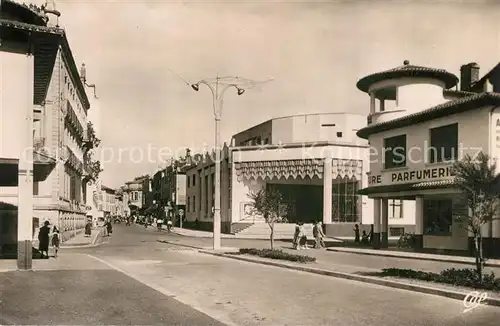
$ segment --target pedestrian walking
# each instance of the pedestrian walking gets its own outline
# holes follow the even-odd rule
[[[106,228],[108,236],[112,236],[111,235],[113,231],[112,223],[111,223],[110,219],[108,219],[106,224]]]
[[[360,243],[360,232],[359,225],[357,224],[355,224],[355,228],[353,230],[355,234],[355,243]]]
[[[300,226],[298,222],[296,222],[294,235],[293,242],[293,248],[297,250],[299,249],[299,244]]]
[[[315,239],[315,243],[314,248],[318,249],[323,248],[327,247],[326,246],[323,240],[324,234],[322,228],[322,223],[320,222],[318,222],[314,225],[313,230],[313,235]]]
[[[92,224],[91,220],[87,220],[87,222],[85,226],[85,237],[89,237],[91,236],[92,228]]]
[[[306,236],[303,222],[300,223],[299,242],[299,248],[302,249],[309,249],[307,245],[307,236]]]
[[[50,225],[49,221],[45,221],[43,226],[40,228],[38,236],[39,244],[39,250],[42,256],[43,259],[44,257],[44,251],[46,254],[46,258],[49,258],[48,249],[49,251],[49,246],[50,230],[49,225]]]
[[[57,258],[59,249],[60,247],[60,233],[57,227],[55,225],[53,229],[52,240],[52,246],[54,250],[54,257]]]
[[[171,232],[173,224],[171,220],[168,220],[167,223],[167,229],[169,233]]]
[[[163,220],[160,216],[160,218],[158,218],[156,222],[157,226],[157,230],[160,231],[161,231],[163,222]]]

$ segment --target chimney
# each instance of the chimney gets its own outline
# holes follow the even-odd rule
[[[480,68],[478,64],[473,62],[465,65],[462,65],[460,71],[461,71],[460,90],[463,91],[471,91],[471,87],[473,83],[477,82],[479,79],[479,72]]]
[[[83,83],[85,84],[86,80],[86,68],[84,63],[82,63],[80,71],[80,77]]]

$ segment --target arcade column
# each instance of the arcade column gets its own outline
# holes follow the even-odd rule
[[[381,227],[380,223],[381,217],[381,201],[383,200],[375,198],[373,201],[374,207],[373,224],[372,245],[374,249],[380,249],[380,227]]]
[[[388,199],[382,199],[381,202],[381,217],[382,221],[381,226],[381,248],[388,248]]]
[[[419,249],[423,248],[423,228],[424,206],[424,200],[422,196],[417,196],[415,200],[416,201],[415,208],[415,231],[414,235],[415,243],[415,249]]]
[[[24,119],[21,123],[19,130],[21,131],[18,136],[20,141],[20,154],[18,168],[18,205],[17,260],[17,268],[20,270],[32,270],[32,264],[33,214],[33,91],[34,69],[34,58],[31,54],[27,54],[26,61],[27,66],[26,85],[28,89],[25,92],[26,99],[23,108],[18,108],[24,111]]]
[[[323,177],[323,223],[324,225],[332,223],[332,158],[324,158]]]

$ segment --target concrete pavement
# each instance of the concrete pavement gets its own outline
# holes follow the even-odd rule
[[[35,262],[33,272],[9,271],[0,274],[0,325],[33,325],[37,324],[50,325],[213,325],[222,326],[223,324],[137,281],[84,254],[63,253],[59,258]]]
[[[77,235],[61,244],[61,248],[68,248],[85,247],[99,245],[104,239],[104,228],[100,227],[96,227],[98,228],[93,228],[90,237],[85,237],[85,233],[83,232],[78,233]]]
[[[233,325],[436,325],[496,325],[500,308],[485,306],[463,314],[463,303],[456,300],[345,280],[237,261],[200,254],[195,250],[158,242],[158,240],[177,240],[185,238],[136,227],[118,227],[110,242],[99,247],[86,250],[89,254],[126,273],[130,276],[153,287],[165,290],[180,301],[198,309],[217,319]]]
[[[158,240],[172,240],[180,237],[138,227],[117,226],[109,242],[97,247],[62,251],[61,258],[35,262],[35,272],[0,273],[0,290],[3,295],[2,299],[3,324],[89,324],[168,325],[219,325],[214,319],[228,325],[357,325],[401,325],[416,326],[439,325],[452,326],[480,325],[489,326],[497,325],[500,307],[482,306],[464,314],[462,302],[455,300],[357,282],[238,261],[201,254],[196,250],[158,242]],[[17,281],[9,275],[16,273]]]
[[[437,254],[433,254],[410,252],[405,251],[385,250],[366,248],[360,248],[340,247],[334,246],[327,249],[330,251],[368,255],[372,256],[391,257],[398,258],[437,261],[451,263],[475,265],[475,258],[471,257],[454,256]],[[173,233],[187,237],[202,238],[213,238],[213,233],[202,231],[176,228]],[[257,239],[241,237],[237,235],[227,234],[221,234],[222,239],[256,240],[270,240],[267,238]],[[327,247],[329,242],[337,243],[347,239],[353,240],[353,238],[338,237],[340,238],[325,238],[325,242],[327,242]],[[500,267],[500,259],[489,259],[486,264],[487,266],[496,267]],[[400,239],[397,237],[390,237],[389,240],[395,240]],[[279,239],[278,241],[283,241],[283,239]]]

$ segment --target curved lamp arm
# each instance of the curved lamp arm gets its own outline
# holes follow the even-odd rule
[[[212,93],[213,98],[213,102],[214,116],[216,120],[219,120],[222,112],[223,102],[223,98],[225,93],[229,88],[233,87],[237,89],[238,95],[242,95],[245,91],[234,84],[229,84],[225,85],[221,88],[214,88],[213,83],[210,83],[204,80],[202,80],[190,86],[196,91],[200,90],[199,89],[199,85],[202,84],[206,85],[210,89]]]

